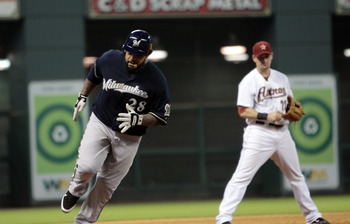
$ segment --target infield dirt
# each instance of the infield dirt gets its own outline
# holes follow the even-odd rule
[[[305,220],[302,214],[280,214],[276,215],[263,215],[241,216],[235,216],[233,224],[305,224]],[[205,217],[203,218],[189,218],[167,219],[141,220],[117,221],[102,221],[96,223],[98,224],[215,224],[215,217]],[[328,220],[333,224],[350,224],[350,211],[348,212],[341,212],[323,213],[324,218]]]

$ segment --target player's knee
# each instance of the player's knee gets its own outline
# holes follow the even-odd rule
[[[292,184],[297,185],[299,183],[303,183],[305,180],[304,176],[301,174],[299,175],[294,175],[288,178],[291,184],[294,185]]]
[[[79,175],[84,178],[93,176],[94,175],[97,173],[97,170],[95,166],[87,164],[88,165],[81,165],[78,167],[77,168],[77,172],[81,174]]]

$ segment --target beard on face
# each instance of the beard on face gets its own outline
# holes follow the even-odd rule
[[[135,64],[132,64],[137,66],[129,66],[129,64],[130,63],[126,62],[126,66],[129,73],[132,72],[136,72],[140,70],[144,65],[146,60],[144,61],[140,64],[139,65]]]

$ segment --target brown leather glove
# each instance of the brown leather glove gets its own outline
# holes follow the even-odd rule
[[[287,109],[285,114],[283,114],[283,118],[287,119],[292,122],[296,122],[300,120],[301,120],[302,116],[305,115],[303,108],[300,102],[296,100],[296,99],[289,95],[288,98],[288,102]]]

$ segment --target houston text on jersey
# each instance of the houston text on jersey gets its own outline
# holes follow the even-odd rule
[[[259,89],[258,98],[258,102],[264,101],[266,99],[277,98],[286,96],[286,92],[285,88],[277,88],[273,89],[271,88],[267,89],[265,86]]]

